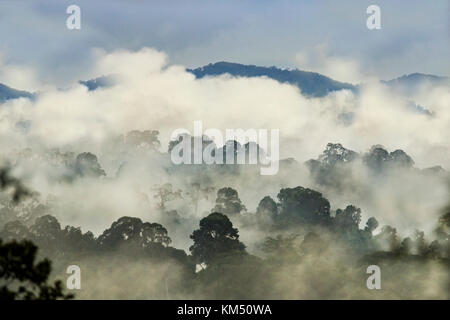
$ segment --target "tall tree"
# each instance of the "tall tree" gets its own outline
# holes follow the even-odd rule
[[[196,263],[209,265],[218,257],[224,255],[235,253],[241,253],[245,252],[245,245],[239,241],[238,229],[234,228],[231,222],[226,215],[216,212],[214,212],[201,220],[199,229],[194,231],[190,237],[195,243],[189,248]]]
[[[299,186],[295,188],[285,188],[281,189],[277,196],[279,201],[280,212],[278,216],[284,226],[298,223],[315,224],[326,224],[330,222],[330,202],[322,196],[322,194],[316,191]]]
[[[171,239],[169,238],[167,230],[161,225],[156,223],[143,223],[141,219],[133,217],[122,217],[113,223],[110,228],[104,231],[103,234],[99,236],[98,243],[105,248],[116,248],[124,244],[132,244],[142,248],[150,246],[152,244],[159,244],[163,246],[167,246],[171,243]]]
[[[358,230],[359,224],[361,220],[361,209],[356,207],[352,205],[348,205],[344,210],[340,209],[336,210],[335,223],[336,227],[340,230],[345,232],[346,231]]]
[[[240,214],[242,212],[246,211],[246,209],[239,198],[237,191],[232,188],[228,187],[220,188],[217,193],[216,204],[212,211],[214,212],[218,212],[222,213],[226,215],[232,216]]]
[[[75,173],[80,176],[95,177],[106,176],[105,171],[101,167],[98,161],[97,156],[89,152],[85,152],[78,155],[76,159],[75,166]]]

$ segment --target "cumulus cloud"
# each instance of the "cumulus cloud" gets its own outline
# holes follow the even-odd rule
[[[357,84],[363,81],[370,77],[362,72],[358,61],[353,58],[351,58],[330,54],[329,50],[326,44],[319,44],[296,53],[294,59],[295,64],[299,69],[317,72],[339,81]]]
[[[31,91],[31,92],[36,91],[40,89],[44,86],[38,79],[37,72],[32,68],[28,66],[13,64],[8,63],[4,56],[0,54],[0,83],[6,84],[11,87],[17,89]]]

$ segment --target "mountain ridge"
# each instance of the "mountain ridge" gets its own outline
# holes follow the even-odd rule
[[[205,66],[194,69],[187,69],[187,71],[192,73],[198,78],[202,78],[206,76],[212,76],[225,74],[229,74],[233,76],[256,77],[264,76],[276,80],[281,83],[287,83],[295,85],[300,88],[303,93],[309,96],[316,97],[324,96],[331,92],[344,89],[357,90],[357,86],[347,83],[337,81],[318,73],[314,72],[304,71],[296,69],[292,70],[278,68],[274,66],[270,67],[265,67],[253,65],[247,65],[236,63],[221,61],[222,62],[211,63]]]
[[[273,66],[268,67],[221,61],[215,63],[211,63],[204,66],[192,69],[186,69],[186,71],[191,73],[198,79],[210,76],[219,76],[225,74],[229,74],[236,77],[267,77],[282,83],[288,83],[296,86],[301,90],[303,94],[309,97],[322,97],[331,92],[345,89],[357,92],[361,84],[352,84],[335,80],[319,73],[294,69],[284,69]],[[420,85],[425,83],[436,84],[449,84],[449,77],[426,74],[416,72],[408,74],[389,80],[381,80],[380,83],[384,84],[394,89],[398,89],[406,93],[418,89]],[[22,98],[21,97],[33,99],[36,94],[27,91],[15,89],[0,83],[0,104],[12,99]],[[86,86],[90,92],[103,87],[109,87],[115,84],[112,75],[104,75],[99,77],[87,80],[80,80],[78,83]]]
[[[33,99],[34,95],[34,94],[27,91],[19,90],[10,87],[4,84],[0,84],[0,103],[4,103],[8,100],[15,99],[23,97],[26,98]]]

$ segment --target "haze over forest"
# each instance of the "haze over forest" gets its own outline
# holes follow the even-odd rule
[[[0,108],[1,181],[0,238],[4,241],[29,239],[37,245],[39,258],[48,257],[53,263],[52,278],[66,279],[65,268],[72,264],[80,265],[83,276],[82,289],[74,292],[76,298],[164,299],[187,298],[302,299],[449,298],[450,156],[450,96],[448,78],[414,73],[391,80],[373,79],[352,85],[317,73],[226,63],[212,64],[195,70],[171,63],[166,53],[150,48],[144,48],[136,51],[122,50],[99,53],[88,77],[67,86],[43,84],[39,91],[31,92],[3,84]],[[195,120],[202,120],[205,127],[218,129],[249,128],[280,129],[280,170],[275,176],[260,176],[258,165],[176,165],[171,162],[170,151],[176,143],[169,138],[176,128],[192,129]],[[366,267],[372,264],[380,265],[383,276],[383,290],[368,290],[366,286]],[[226,155],[232,145],[245,145],[248,141],[230,141],[223,147]]]

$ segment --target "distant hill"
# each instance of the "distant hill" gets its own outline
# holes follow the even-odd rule
[[[351,90],[357,92],[359,86],[351,84],[337,81],[318,73],[298,70],[281,69],[276,67],[263,67],[259,66],[225,62],[218,62],[213,64],[209,64],[205,66],[194,69],[187,69],[187,71],[192,73],[198,78],[202,78],[206,76],[216,76],[224,74],[229,74],[233,76],[250,77],[259,77],[264,76],[273,79],[282,83],[288,83],[296,86],[306,95],[312,97],[321,97],[326,95],[331,92],[344,89]],[[381,82],[394,89],[408,95],[415,91],[424,84],[437,85],[449,85],[450,78],[418,73],[413,73],[393,79]],[[25,91],[14,89],[3,84],[0,84],[0,104],[8,100],[23,97],[33,99],[36,94]],[[113,75],[107,75],[84,81],[79,81],[79,83],[86,86],[90,91],[105,87],[110,87],[114,85],[115,81]]]
[[[418,92],[421,88],[429,86],[450,86],[450,78],[433,75],[417,73],[411,73],[413,74],[406,75],[390,80],[381,82],[385,84],[395,91],[404,95],[409,96],[414,94]]]
[[[113,85],[114,85],[114,80],[112,76],[102,76],[100,77],[84,81],[79,81],[80,84],[85,85],[88,89],[90,91],[96,90],[96,89],[105,87],[109,87]]]
[[[418,73],[413,73],[411,74],[402,76],[391,80],[385,81],[381,81],[384,83],[391,86],[404,86],[415,87],[422,84],[429,83],[434,85],[449,82],[449,77],[444,77],[433,75]]]
[[[0,84],[0,103],[4,103],[6,101],[11,99],[15,99],[23,97],[31,99],[35,96],[31,93],[26,91],[17,90],[9,87],[3,84]]]
[[[213,64],[209,64],[203,67],[186,70],[192,73],[198,78],[202,78],[206,76],[215,76],[225,74],[229,74],[233,76],[250,77],[256,77],[265,76],[283,83],[288,83],[297,86],[306,96],[319,97],[327,95],[330,92],[343,89],[356,90],[357,87],[348,83],[339,82],[320,74],[312,72],[308,72],[295,69],[295,70],[282,69],[275,67],[264,67],[252,65],[245,65],[236,63],[222,62],[218,62]]]

